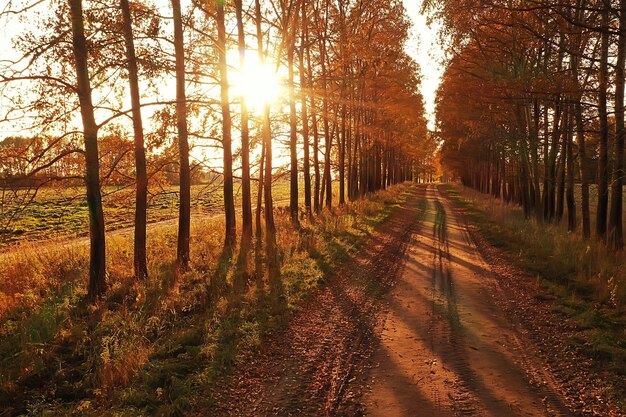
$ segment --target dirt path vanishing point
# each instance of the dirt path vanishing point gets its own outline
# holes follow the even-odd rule
[[[528,341],[522,339],[514,324],[508,322],[503,311],[494,304],[493,297],[506,297],[470,237],[465,225],[455,213],[450,202],[440,194],[437,186],[429,185],[426,191],[427,210],[423,225],[414,235],[407,254],[405,266],[388,298],[388,309],[377,347],[372,356],[373,365],[368,382],[371,388],[364,398],[365,415],[390,417],[401,416],[488,416],[497,417],[520,416],[572,416],[555,391],[551,376],[542,371]]]

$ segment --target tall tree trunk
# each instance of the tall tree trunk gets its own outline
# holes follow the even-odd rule
[[[290,153],[290,217],[293,224],[299,227],[299,210],[298,205],[299,201],[298,178],[298,165],[297,142],[297,119],[294,74],[294,54],[295,50],[294,41],[294,37],[290,36],[291,32],[288,25],[287,32],[287,57],[288,73],[289,95],[289,113],[290,135],[289,147]]]
[[[274,275],[278,266],[276,258],[276,230],[273,209],[272,186],[272,146],[271,133],[270,104],[266,103],[263,110],[262,129],[262,139],[264,143],[265,155],[265,166],[264,181],[265,203],[264,208],[265,214],[266,236],[266,256],[270,277]],[[263,52],[263,33],[261,27],[261,11],[260,0],[255,0],[255,12],[256,28],[258,43],[258,52],[261,63],[265,64],[265,58]]]
[[[539,160],[538,156],[539,136],[540,110],[539,104],[537,100],[534,100],[533,104],[532,121],[529,121],[528,125],[533,127],[532,128],[530,147],[532,168],[533,172],[533,204],[536,216],[539,221],[543,220],[543,212],[541,208],[541,194],[540,183]],[[530,117],[530,113],[527,109],[529,115]]]
[[[191,186],[189,156],[188,129],[187,122],[187,104],[185,86],[185,53],[180,0],[171,0],[173,14],[176,81],[176,116],[178,136],[179,158],[179,217],[177,251],[177,258],[176,263],[179,270],[184,271],[189,268],[190,215],[191,209]]]
[[[309,124],[307,102],[307,97],[309,94],[309,81],[307,78],[306,68],[304,62],[304,50],[308,47],[308,26],[306,2],[302,0],[301,5],[301,11],[302,25],[300,47],[298,56],[299,58],[299,66],[301,98],[301,111],[302,125],[303,147],[303,159],[304,191],[305,205],[305,209],[307,216],[312,217],[311,199],[312,195],[311,188],[310,161]]]
[[[581,184],[581,206],[582,228],[582,234],[584,239],[589,239],[591,235],[590,208],[590,203],[589,182],[587,168],[587,158],[585,134],[581,100],[583,98],[579,96],[575,104],[576,130],[577,137]]]
[[[609,18],[610,0],[603,0],[603,6],[601,14],[601,45],[600,68],[598,78],[598,108],[600,127],[598,173],[598,197],[596,223],[596,235],[598,239],[605,239],[607,226],[608,194],[608,131],[607,98],[608,76],[609,34]]]
[[[249,119],[247,103],[245,93],[240,96],[241,116],[241,144],[242,148],[241,152],[242,172],[242,242],[241,240],[242,254],[246,250],[252,238],[252,211],[251,190],[250,167]],[[239,65],[242,70],[245,70],[246,64],[246,55],[245,32],[243,22],[243,11],[242,0],[235,0],[238,39],[239,59]]]
[[[554,220],[556,212],[557,165],[557,161],[559,145],[564,118],[562,116],[562,99],[559,94],[556,99],[553,122],[552,143],[551,141],[550,150],[548,154],[548,171],[546,175],[548,178],[548,187],[546,191],[547,195],[547,215],[544,217],[550,222]]]
[[[564,203],[566,180],[566,170],[567,140],[569,135],[570,125],[569,106],[566,107],[564,111],[563,122],[564,127],[561,135],[562,139],[561,152],[558,159],[557,170],[557,196],[555,217],[558,223],[562,220],[564,212]]]
[[[120,0],[120,5],[123,21],[123,32],[125,44],[131,101],[134,137],[134,148],[136,175],[136,193],[134,239],[134,270],[135,278],[141,280],[148,277],[146,253],[147,194],[148,186],[146,155],[145,151],[138,76],[138,69],[133,36],[131,11],[128,0]]]
[[[103,294],[106,290],[106,264],[105,241],[105,228],[100,186],[98,143],[98,126],[95,120],[87,58],[87,48],[83,17],[82,0],[69,0],[70,8],[72,32],[72,42],[77,80],[77,90],[79,98],[84,137],[86,170],[86,194],[89,211],[90,257],[88,296],[92,300]]]
[[[313,71],[311,61],[310,47],[307,47],[307,60],[308,84],[310,91],[312,130],[313,128],[313,154],[314,176],[313,205],[313,210],[317,213],[321,210],[320,189],[321,182],[319,160],[319,134],[317,112],[314,87],[313,82]]]
[[[567,135],[566,158],[567,162],[566,166],[567,172],[567,189],[566,194],[568,217],[568,231],[574,231],[576,228],[577,219],[576,218],[576,205],[574,191],[575,181],[574,174],[574,164],[573,141],[573,134],[570,127]],[[572,117],[570,114],[570,126],[571,124]]]
[[[611,204],[608,231],[608,241],[609,247],[615,250],[620,250],[624,247],[623,232],[623,193],[624,171],[624,141],[625,143],[624,108],[625,68],[626,54],[626,0],[620,0],[619,5],[619,25],[618,48],[615,75],[615,115],[616,131],[614,153],[614,163],[611,193]]]
[[[549,152],[550,140],[549,108],[547,103],[544,103],[543,108],[544,108],[543,117],[543,134],[544,138],[543,151],[543,163],[544,167],[543,186],[542,200],[541,201],[543,213],[542,218],[547,221],[549,221],[549,205],[548,200],[550,175]],[[554,126],[552,130],[557,130]],[[554,113],[556,116],[556,108]]]
[[[232,167],[232,154],[231,119],[229,99],[229,91],[228,72],[226,56],[226,34],[224,18],[224,5],[220,0],[216,0],[216,20],[218,35],[218,59],[220,79],[221,97],[222,127],[223,133],[222,143],[223,147],[224,177],[224,181],[223,192],[225,216],[225,237],[224,246],[227,251],[232,250],[236,242],[236,222],[234,202],[234,191]]]
[[[324,178],[325,182],[324,185],[326,189],[326,207],[332,207],[332,189],[331,166],[332,144],[332,136],[329,126],[329,101],[327,77],[324,54],[322,54],[322,66],[323,88],[323,120],[325,144]]]
[[[339,150],[339,194],[339,205],[345,205],[345,161],[346,137],[347,133],[346,120],[346,104],[343,102],[341,110],[341,126]],[[345,96],[342,96],[342,99],[345,100]]]

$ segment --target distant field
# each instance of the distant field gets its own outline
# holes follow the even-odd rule
[[[33,202],[27,205],[10,223],[7,228],[0,227],[0,248],[25,241],[32,241],[85,235],[88,231],[88,212],[84,189],[77,187],[73,188],[46,188],[39,191]],[[134,188],[118,189],[107,186],[103,191],[104,208],[107,230],[114,230],[132,226],[134,221]],[[148,213],[148,222],[154,222],[176,218],[178,214],[178,186],[171,186],[166,189],[150,190]],[[196,185],[192,187],[192,214],[220,213],[223,209],[223,198],[221,185]],[[273,184],[273,197],[278,207],[288,205],[289,193],[289,181],[280,179]],[[235,183],[236,206],[241,205],[241,190],[240,183]],[[253,209],[256,203],[257,185],[252,183]],[[303,183],[299,187],[301,201],[303,199]],[[336,195],[338,185],[335,181],[333,190]]]
[[[10,223],[7,228],[0,228],[0,247],[23,241],[29,241],[83,235],[88,232],[88,209],[83,188],[45,188],[40,190],[33,201],[25,207]],[[107,230],[113,230],[132,226],[134,219],[134,189],[117,189],[113,187],[108,187],[103,190],[104,210]],[[148,222],[154,222],[178,217],[178,186],[173,186],[159,190],[150,190],[148,213]],[[194,185],[192,189],[192,214],[207,214],[221,211],[223,202],[221,185]],[[278,201],[289,199],[289,185],[287,181],[278,181],[274,186],[274,198]],[[236,183],[235,188],[237,203],[240,203],[241,190],[240,185]],[[253,184],[253,196],[256,200],[256,184]],[[9,211],[16,207],[8,207]]]

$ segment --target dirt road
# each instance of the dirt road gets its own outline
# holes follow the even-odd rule
[[[376,416],[395,417],[481,416],[490,417],[537,416],[572,416],[555,390],[552,375],[546,372],[532,346],[495,302],[506,296],[470,238],[466,226],[451,204],[434,185],[413,187],[409,197],[373,235],[360,254],[349,262],[319,290],[290,322],[286,331],[265,343],[264,349],[242,362],[246,364],[219,387],[210,412],[218,416]],[[369,282],[382,290],[374,297],[358,283]]]
[[[506,297],[470,238],[466,226],[435,185],[429,185],[425,193],[427,207],[423,224],[414,234],[405,257],[405,266],[387,300],[388,308],[379,340],[372,357],[373,367],[369,376],[370,390],[363,399],[366,416],[409,416],[567,416],[571,415],[554,390],[550,375],[543,372],[530,347],[493,301],[493,297]]]

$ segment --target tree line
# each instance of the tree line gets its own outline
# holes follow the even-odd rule
[[[422,97],[417,91],[419,68],[404,50],[410,24],[400,0],[253,0],[205,0],[156,2],[124,0],[11,0],[0,13],[4,21],[27,18],[31,29],[18,33],[12,40],[16,54],[1,62],[0,85],[3,97],[1,125],[22,129],[30,135],[0,144],[0,167],[4,167],[2,189],[23,185],[24,178],[59,181],[75,177],[75,166],[78,154],[89,212],[90,258],[88,296],[93,300],[106,291],[106,241],[101,182],[112,172],[125,166],[122,176],[135,185],[134,272],[136,280],[145,280],[149,274],[146,260],[148,188],[163,169],[177,174],[179,206],[176,269],[180,272],[190,268],[191,183],[199,171],[219,172],[223,184],[224,252],[229,258],[237,248],[244,263],[254,242],[264,249],[263,259],[270,273],[277,268],[275,210],[271,186],[278,171],[276,151],[287,152],[290,193],[289,216],[296,229],[304,218],[312,220],[324,208],[333,207],[333,183],[338,183],[339,206],[396,183],[412,180],[428,172],[435,146],[427,133]],[[254,53],[261,64],[274,66],[274,73],[284,73],[284,96],[276,104],[267,99],[255,113],[249,109],[246,91],[234,97],[231,80],[235,67],[244,68]],[[111,159],[103,163],[103,138],[118,137]],[[206,148],[222,157],[214,164],[194,150]],[[61,168],[50,178],[51,166],[74,166],[70,176]],[[241,183],[241,205],[236,208],[235,183]],[[256,185],[256,201],[251,200]]]
[[[581,215],[581,235],[588,240],[592,235],[592,221],[596,220],[594,235],[613,250],[623,249],[624,115],[624,91],[626,51],[626,0],[569,0],[556,3],[542,0],[483,0],[478,2],[448,1],[439,6],[430,3],[446,21],[448,39],[453,47],[452,57],[441,85],[437,112],[441,137],[446,140],[441,153],[443,160],[466,185],[522,206],[526,217],[549,223],[566,219],[569,232],[577,229]],[[598,186],[594,220],[592,214],[593,183]],[[580,205],[576,200],[576,184],[581,188]]]

